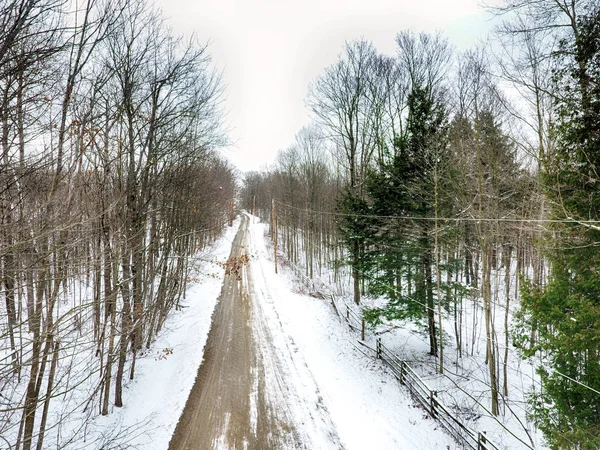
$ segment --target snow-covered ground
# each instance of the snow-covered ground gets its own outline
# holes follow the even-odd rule
[[[356,346],[357,337],[335,313],[328,301],[306,295],[290,267],[279,267],[279,274],[274,274],[272,250],[266,239],[267,225],[252,217],[249,247],[252,289],[256,303],[254,312],[263,314],[276,349],[292,348],[292,358],[282,358],[284,375],[293,383],[298,405],[291,408],[300,419],[306,415],[306,398],[317,398],[313,403],[326,409],[345,449],[454,449],[459,447],[423,409],[415,403],[382,364]],[[203,350],[210,327],[211,316],[221,289],[223,271],[213,262],[226,261],[239,221],[214,246],[209,259],[198,267],[199,282],[189,288],[183,308],[172,315],[149,352],[138,360],[136,379],[126,385],[123,408],[113,408],[109,416],[96,418],[88,424],[87,441],[91,449],[113,437],[118,437],[108,448],[166,449],[193,384],[203,357]],[[448,344],[447,359],[448,377],[441,376],[435,371],[436,360],[428,356],[426,339],[417,328],[409,324],[400,326],[396,323],[393,330],[382,335],[384,344],[411,363],[432,389],[437,389],[443,402],[455,408],[462,407],[465,419],[472,428],[485,431],[504,449],[525,448],[493,420],[473,406],[473,396],[485,407],[489,402],[483,347],[480,341],[475,342],[474,355],[457,359]],[[509,393],[515,413],[507,412],[503,420],[522,440],[529,441],[520,429],[519,420],[529,429],[536,448],[543,449],[543,439],[526,423],[524,396],[535,378],[530,367],[511,355],[509,369],[513,375]],[[327,449],[326,430],[313,430],[315,434],[326,438],[312,439],[318,448]],[[466,315],[465,322],[472,323],[473,316]],[[478,310],[469,306],[466,310]],[[447,331],[452,331],[448,322]]]
[[[376,331],[381,338],[383,344],[402,360],[407,361],[432,390],[436,391],[439,399],[452,410],[467,426],[476,431],[485,431],[494,443],[503,449],[516,449],[533,448],[543,450],[547,449],[543,435],[528,418],[527,394],[540,386],[539,377],[531,363],[520,358],[510,339],[508,343],[507,362],[508,396],[503,397],[505,344],[504,316],[506,303],[502,287],[494,288],[501,283],[497,272],[492,291],[499,293],[494,301],[493,316],[494,328],[499,346],[498,365],[500,397],[498,418],[491,415],[491,394],[489,369],[486,362],[486,344],[485,325],[481,300],[477,295],[464,299],[462,305],[462,356],[456,350],[456,333],[451,312],[443,313],[444,345],[444,374],[439,374],[439,358],[428,355],[429,347],[428,337],[423,328],[408,321],[391,321],[377,327]],[[508,317],[509,333],[514,314],[520,305],[512,299]],[[381,306],[380,299],[365,299],[363,306]],[[374,333],[368,333],[367,341],[374,345]]]
[[[485,360],[485,336],[481,336],[475,343],[473,355],[465,350],[462,357],[458,357],[449,338],[446,342],[445,371],[443,375],[438,373],[439,359],[428,355],[429,346],[426,334],[414,324],[406,322],[401,324],[394,323],[390,332],[381,333],[382,343],[401,359],[407,361],[432,390],[436,391],[440,400],[452,410],[467,426],[476,431],[485,431],[495,444],[504,449],[518,449],[527,448],[524,444],[537,449],[546,449],[542,434],[527,419],[527,408],[526,393],[539,381],[531,364],[520,360],[516,354],[510,352],[508,369],[509,383],[509,396],[506,401],[500,400],[500,416],[496,419],[490,415],[490,398],[489,373]],[[366,341],[374,341],[372,334]],[[448,334],[453,337],[453,331],[449,329]],[[445,325],[450,328],[451,324],[449,320]],[[380,332],[385,327],[377,327]]]
[[[355,338],[335,314],[331,307],[325,300],[298,293],[293,273],[289,270],[280,267],[279,274],[275,274],[270,250],[265,245],[266,224],[258,223],[258,218],[254,218],[251,227],[251,253],[255,256],[252,265],[258,300],[273,329],[281,329],[284,337],[296,348],[312,374],[322,397],[322,403],[328,410],[342,443],[348,450],[357,449],[451,449],[458,448],[452,438],[444,433],[437,424],[400,389],[398,383],[377,363],[354,346]]]
[[[293,380],[300,409],[306,404],[304,397],[318,395],[317,403],[328,411],[342,443],[346,449],[409,449],[413,450],[454,449],[458,447],[422,409],[415,404],[378,362],[361,353],[353,344],[354,338],[325,301],[298,293],[292,271],[282,269],[277,276],[274,272],[270,252],[265,243],[266,225],[252,218],[249,248],[256,301],[260,303],[254,310],[264,314],[276,347],[284,345],[292,348],[298,356],[292,360],[282,359],[288,366],[283,369]],[[205,263],[199,272],[210,273],[188,291],[184,309],[173,314],[148,354],[138,360],[136,379],[125,386],[124,408],[114,408],[107,417],[98,417],[89,424],[88,442],[100,442],[103,430],[112,436],[121,429],[120,445],[116,441],[108,448],[141,448],[151,450],[166,449],[195,379],[210,326],[210,318],[220,291],[222,280],[222,270],[213,276],[210,263]],[[228,256],[237,224],[215,246],[212,259],[223,261]],[[330,448],[326,440],[313,441],[323,450]]]

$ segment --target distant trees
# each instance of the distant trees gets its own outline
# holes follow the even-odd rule
[[[396,135],[392,150],[384,161],[373,170],[368,183],[368,191],[373,202],[371,212],[380,216],[403,216],[412,218],[404,220],[382,218],[368,231],[373,234],[369,241],[371,245],[368,251],[371,256],[365,266],[366,273],[372,274],[373,280],[370,286],[377,292],[388,292],[393,300],[386,314],[388,318],[399,317],[423,316],[427,318],[430,352],[433,356],[438,354],[438,337],[436,329],[434,291],[434,223],[433,217],[440,212],[439,192],[444,176],[444,170],[448,167],[447,138],[448,127],[446,110],[442,100],[431,85],[414,84],[407,97],[407,114],[402,135]],[[404,293],[403,286],[408,286],[408,292]],[[388,239],[394,235],[393,245]]]
[[[341,157],[340,161],[348,181],[345,186],[345,199],[343,203],[360,203],[364,196],[364,189],[366,174],[376,149],[378,137],[375,133],[377,124],[379,100],[373,87],[376,52],[372,45],[364,40],[346,44],[344,53],[337,63],[327,68],[324,74],[316,80],[308,96],[310,107],[322,125],[324,131],[334,144]],[[362,239],[356,234],[353,226],[348,223],[349,231],[344,237],[351,255],[352,274],[354,285],[354,301],[359,305],[361,291],[360,287],[361,273],[360,262],[364,249]]]
[[[431,354],[438,355],[438,339],[435,322],[434,281],[433,269],[434,265],[433,221],[428,220],[436,213],[436,190],[444,176],[442,172],[446,166],[448,117],[444,88],[441,81],[451,56],[448,44],[441,36],[404,32],[397,35],[398,58],[394,60],[378,55],[371,50],[358,67],[363,70],[355,79],[354,87],[367,86],[359,94],[344,96],[355,109],[348,117],[366,151],[361,152],[361,176],[350,174],[350,186],[340,200],[340,233],[348,245],[352,259],[355,300],[358,304],[361,287],[368,279],[368,287],[374,293],[387,293],[392,300],[386,315],[407,317],[424,315],[427,319]],[[426,219],[403,223],[369,216],[407,216]],[[345,67],[345,56],[316,83],[317,88],[330,79],[333,68]],[[313,89],[310,95],[312,105],[322,105],[323,90]],[[364,42],[346,46],[349,62],[355,54],[348,49],[365,48]],[[353,152],[347,151],[348,167],[353,168]],[[334,129],[316,112],[326,130]],[[335,136],[349,129],[337,126]],[[352,180],[360,180],[360,188],[354,185]],[[402,287],[408,281],[407,293]]]
[[[220,79],[211,68],[207,47],[193,41],[185,42],[169,33],[158,12],[144,2],[91,1],[73,12],[66,3],[49,0],[14,0],[0,6],[0,111],[1,133],[0,184],[0,380],[0,434],[14,449],[47,448],[50,438],[53,446],[67,447],[80,439],[78,427],[65,428],[64,422],[77,412],[109,414],[112,404],[122,407],[124,377],[134,378],[136,357],[144,346],[148,347],[184,294],[190,271],[189,258],[217,236],[224,225],[235,189],[234,171],[214,151],[223,142],[218,105],[221,89]]]
[[[341,184],[340,175],[333,170],[326,141],[318,128],[312,124],[298,131],[293,145],[278,154],[275,162],[269,171],[247,173],[241,193],[243,207],[271,223],[272,199],[276,200],[275,207],[281,232],[279,244],[289,256],[293,263],[298,264],[301,260],[305,266],[306,275],[311,277],[322,272],[323,268],[328,267],[330,262],[341,258],[341,244],[334,215]]]
[[[503,289],[499,286],[493,286],[493,270],[497,269],[499,255],[508,271],[505,282],[510,284],[510,270],[513,248],[520,246],[518,241],[522,230],[519,222],[510,222],[511,218],[524,220],[523,205],[526,198],[524,187],[530,177],[521,168],[517,158],[517,150],[511,138],[502,127],[502,120],[506,117],[505,102],[490,72],[489,63],[481,48],[465,54],[460,62],[458,88],[458,112],[452,123],[450,145],[453,158],[457,163],[454,170],[456,199],[453,203],[455,212],[470,220],[459,225],[464,241],[464,263],[467,283],[479,287],[483,303],[486,343],[486,361],[488,365],[492,398],[491,410],[494,415],[499,414],[500,377],[499,368],[500,361],[497,323],[494,316],[498,295]],[[504,346],[508,345],[508,314],[511,292],[505,283],[504,293],[506,307],[504,330],[505,339]],[[508,377],[507,373],[508,353],[504,352],[504,393],[508,396]]]

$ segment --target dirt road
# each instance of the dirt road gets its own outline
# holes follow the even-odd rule
[[[273,333],[281,332],[268,323],[253,288],[248,245],[249,219],[244,216],[234,241],[220,297],[213,315],[211,328],[207,341],[202,365],[199,369],[196,381],[169,446],[171,450],[247,449],[254,450],[283,449],[317,449],[324,445],[312,442],[311,431],[326,433],[327,449],[342,448],[335,429],[322,405],[309,399],[303,399],[288,373],[295,367],[305,367],[289,347],[273,346]]]

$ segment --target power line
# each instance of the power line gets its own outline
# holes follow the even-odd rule
[[[286,208],[313,214],[340,217],[369,218],[372,219],[385,219],[425,221],[454,222],[482,222],[535,223],[566,223],[584,225],[600,225],[600,220],[579,220],[570,218],[566,219],[542,219],[514,218],[506,217],[494,218],[484,217],[480,218],[472,217],[438,217],[390,215],[361,214],[320,211],[288,205],[274,200],[277,205]]]
[[[597,390],[581,382],[566,375],[555,369],[554,368],[553,372],[587,389],[594,392],[595,393],[600,395],[600,391]]]

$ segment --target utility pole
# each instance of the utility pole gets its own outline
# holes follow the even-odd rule
[[[272,203],[272,224],[273,236],[274,258],[275,271],[276,275],[278,273],[277,262],[277,219],[276,217],[275,202],[273,198]]]

